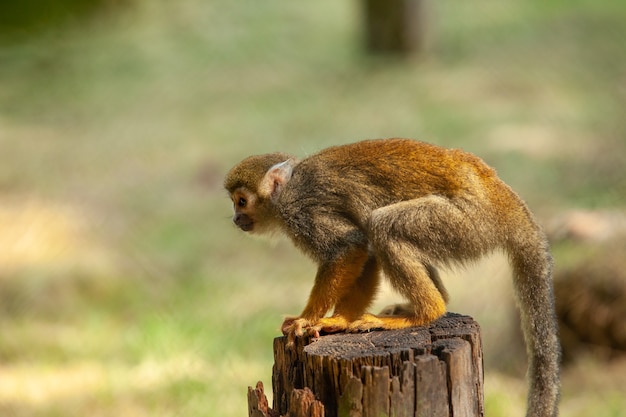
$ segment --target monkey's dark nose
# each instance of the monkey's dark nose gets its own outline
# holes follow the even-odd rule
[[[251,217],[246,214],[240,213],[238,213],[234,215],[233,221],[241,230],[246,231],[251,231],[253,228],[254,223]]]

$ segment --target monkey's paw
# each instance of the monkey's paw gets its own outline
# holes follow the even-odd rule
[[[355,333],[383,329],[385,328],[384,321],[380,318],[374,315],[370,314],[363,314],[359,319],[352,322],[348,325],[347,331]]]
[[[320,332],[327,333],[335,333],[347,330],[349,323],[343,316],[334,316],[332,317],[323,318],[314,322],[310,320],[298,317],[289,317],[285,319],[281,327],[282,333],[288,337],[288,344],[293,344],[296,337],[311,336],[314,338],[319,338]]]
[[[281,329],[282,333],[287,336],[292,337],[301,337],[308,334],[312,334],[312,331],[314,331],[312,323],[310,320],[298,317],[287,317],[283,322]]]
[[[318,330],[327,333],[335,333],[345,331],[348,329],[349,323],[343,316],[338,315],[321,319],[313,326],[320,329]]]
[[[366,332],[376,330],[385,330],[400,329],[422,324],[417,322],[415,318],[406,316],[377,316],[370,314],[364,314],[359,319],[354,321],[349,324],[348,329],[349,332]]]

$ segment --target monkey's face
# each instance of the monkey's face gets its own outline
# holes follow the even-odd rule
[[[231,195],[234,210],[233,221],[237,227],[246,232],[251,232],[255,231],[257,210],[256,206],[258,200],[257,195],[242,187],[235,190]]]
[[[251,157],[247,158],[232,169],[225,178],[224,187],[230,194],[234,210],[233,221],[237,227],[246,232],[257,234],[270,234],[281,230],[282,222],[277,213],[276,203],[282,189],[290,179],[293,169],[297,164],[297,160],[287,155],[278,153]]]

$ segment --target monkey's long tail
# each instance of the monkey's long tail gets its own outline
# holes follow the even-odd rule
[[[530,214],[526,211],[529,221],[527,230],[516,230],[509,243],[509,254],[514,273],[514,282],[529,361],[528,373],[529,385],[527,417],[553,417],[558,414],[560,346],[558,335],[558,329],[554,306],[552,275],[553,261],[549,251],[546,237]]]

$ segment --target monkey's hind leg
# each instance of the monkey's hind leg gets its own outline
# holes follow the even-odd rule
[[[414,255],[396,248],[394,252],[396,259],[382,261],[383,268],[393,287],[407,299],[408,303],[389,306],[384,309],[379,315],[365,314],[349,324],[348,331],[357,332],[381,329],[398,329],[415,326],[425,325],[442,316],[446,310],[447,292],[439,290],[440,281],[436,283],[430,277],[426,268],[422,263],[414,261]]]
[[[480,238],[475,236],[471,208],[462,210],[445,197],[430,196],[423,198],[399,203],[378,209],[372,213],[369,223],[368,236],[385,274],[393,286],[409,302],[396,310],[392,316],[382,316],[365,315],[350,325],[350,330],[357,331],[376,329],[394,329],[427,324],[443,315],[446,310],[447,293],[433,264],[445,263],[448,259],[461,261],[465,259],[478,256],[485,248],[473,241]]]
[[[406,303],[401,303],[399,304],[393,304],[385,307],[377,314],[380,316],[392,316],[405,315],[410,314],[413,308],[412,304]],[[425,265],[429,276],[441,294],[446,304],[449,302],[449,295],[440,277],[439,273],[437,269],[431,265]]]

